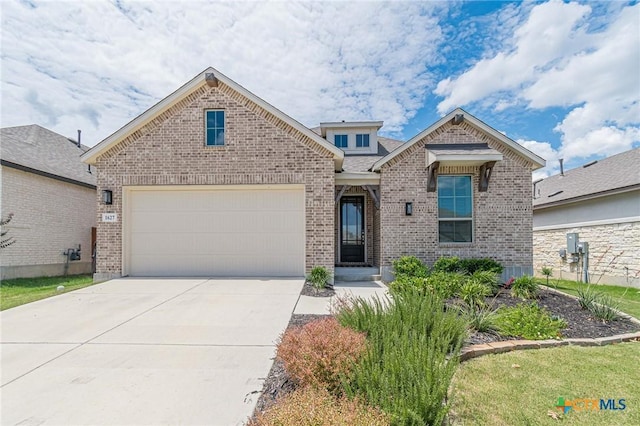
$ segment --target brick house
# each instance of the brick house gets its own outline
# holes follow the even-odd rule
[[[80,155],[89,149],[73,140],[37,125],[1,128],[1,211],[3,219],[13,212],[14,217],[4,230],[8,231],[5,238],[13,237],[15,243],[1,250],[0,271],[1,279],[88,273],[92,272],[92,249],[96,223],[96,177],[90,168],[80,160]],[[80,246],[80,258],[70,255],[70,250],[75,253]]]
[[[532,272],[531,170],[542,167],[545,161],[459,108],[405,143],[377,136],[383,122],[328,122],[313,130],[305,127],[217,71],[209,68],[83,155],[83,160],[98,167],[98,192],[106,197],[99,205],[97,281],[122,276],[300,276],[319,264],[333,271],[335,266],[375,266],[388,281],[392,259],[411,253],[431,263],[444,254],[468,257],[493,257],[508,267],[504,274],[515,275]]]

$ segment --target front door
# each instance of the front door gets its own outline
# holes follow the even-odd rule
[[[347,197],[342,197],[340,203],[341,220],[340,237],[340,262],[365,262],[365,238],[364,215],[364,197],[360,196],[349,196]]]

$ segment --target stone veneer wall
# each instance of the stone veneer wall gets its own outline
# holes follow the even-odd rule
[[[549,267],[553,269],[553,278],[558,278],[574,280],[581,278],[579,265],[570,262],[570,255],[566,260],[560,257],[558,251],[566,246],[566,234],[575,232],[579,233],[580,241],[588,241],[590,254],[589,259],[590,283],[626,285],[640,288],[640,222],[621,223],[590,226],[571,227],[549,230],[536,230],[533,234],[534,265],[535,272],[538,276],[543,267]]]
[[[129,185],[201,185],[254,184],[304,184],[306,201],[306,272],[314,266],[326,266],[333,274],[334,260],[334,163],[332,153],[307,136],[220,82],[217,88],[202,86],[98,158],[98,194],[104,189],[113,190],[113,205],[99,204],[98,215],[108,212],[117,213],[120,220],[116,223],[98,223],[97,236],[98,253],[96,280],[103,280],[122,275],[122,187]],[[205,109],[225,109],[225,146],[205,146],[204,113]]]
[[[464,122],[459,125],[446,124],[430,134],[384,166],[381,171],[381,267],[384,281],[392,279],[390,272],[392,260],[404,255],[414,255],[431,265],[441,256],[478,257],[490,257],[505,265],[504,278],[532,273],[532,211],[531,162],[492,137]],[[466,174],[472,176],[473,188],[473,219],[474,241],[468,244],[438,243],[437,192],[427,192],[426,144],[488,143],[490,147],[502,151],[504,159],[495,165],[487,192],[478,192],[479,167],[441,166],[438,174]],[[413,216],[405,216],[404,210],[405,202],[413,202]]]

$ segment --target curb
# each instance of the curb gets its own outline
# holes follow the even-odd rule
[[[503,341],[474,345],[463,348],[460,353],[460,362],[462,362],[488,354],[495,354],[519,350],[548,348],[572,345],[579,346],[603,346],[627,342],[640,342],[640,332],[635,332],[606,337],[596,338],[572,338],[561,340],[541,340],[537,341],[527,340],[519,340]]]

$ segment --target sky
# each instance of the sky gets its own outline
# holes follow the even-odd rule
[[[83,143],[92,147],[211,65],[216,69],[303,124],[312,128],[324,121],[383,120],[382,135],[406,141],[458,106],[547,160],[547,167],[533,173],[533,179],[558,173],[558,158],[563,158],[567,169],[640,146],[640,5],[635,1],[604,1],[490,2],[486,1],[368,2],[259,2],[95,0],[73,1],[0,0],[1,103],[0,120],[1,127],[37,124],[74,139],[81,128]]]

